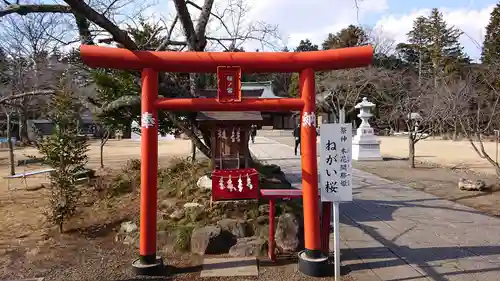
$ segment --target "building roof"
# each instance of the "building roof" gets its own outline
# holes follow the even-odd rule
[[[262,89],[256,89],[248,90],[242,89],[242,98],[258,98],[262,96],[264,90]],[[216,98],[217,96],[217,89],[199,89],[201,90],[196,90],[197,97],[198,96],[202,98]]]
[[[197,121],[263,121],[262,117],[261,112],[255,111],[244,111],[240,112],[222,111],[211,111],[209,112],[199,112],[197,115]]]
[[[272,81],[261,81],[257,82],[241,82],[241,86],[243,90],[247,90],[262,89],[263,93],[261,94],[260,98],[282,98],[282,97],[275,95],[272,85]]]

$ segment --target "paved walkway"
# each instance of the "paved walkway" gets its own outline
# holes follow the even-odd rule
[[[359,170],[353,170],[353,183],[354,202],[341,204],[341,219],[342,261],[351,271],[351,275],[359,281],[392,280],[468,280],[492,281],[500,280],[500,220],[482,214],[475,210],[389,181]],[[300,189],[300,158],[293,155],[293,148],[270,138],[258,136],[255,144],[250,144],[251,151],[258,159],[279,165],[296,187]]]

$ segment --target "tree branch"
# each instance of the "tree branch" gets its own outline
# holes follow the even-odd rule
[[[175,7],[177,11],[177,14],[182,25],[188,44],[190,50],[195,50],[196,48],[196,34],[192,20],[186,4],[186,0],[173,0]]]
[[[96,24],[110,33],[115,41],[121,44],[126,48],[132,50],[136,50],[137,46],[135,42],[130,38],[128,34],[113,23],[105,16],[101,14],[96,11],[83,1],[79,0],[64,0],[72,9],[74,11],[85,16],[89,20]]]
[[[7,15],[16,13],[20,15],[26,15],[30,13],[72,13],[71,7],[65,5],[51,4],[38,4],[18,5],[6,4],[8,5],[5,10],[0,10],[0,18]],[[3,1],[7,4],[9,2]]]
[[[53,90],[38,90],[40,91],[23,92],[25,93],[18,94],[0,98],[0,104],[2,104],[9,101],[17,99],[20,99],[29,96],[33,96],[50,95],[55,93],[55,91]]]

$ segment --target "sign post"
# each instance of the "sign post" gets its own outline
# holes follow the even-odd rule
[[[351,124],[345,124],[331,123],[329,124],[323,124],[320,128],[320,189],[322,202],[333,202],[334,226],[334,252],[335,280],[340,281],[340,251],[339,202],[352,201],[352,131]]]

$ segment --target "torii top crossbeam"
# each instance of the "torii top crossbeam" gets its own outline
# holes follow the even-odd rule
[[[215,73],[218,66],[239,66],[243,72],[263,73],[270,72],[298,72],[305,69],[311,69],[318,71],[342,69],[366,66],[370,64],[373,56],[373,50],[372,46],[366,46],[319,51],[301,52],[237,52],[233,53],[225,52],[175,52],[165,51],[161,52],[151,51],[132,51],[120,48],[107,48],[98,46],[82,45],[80,49],[80,55],[85,64],[92,67],[141,70],[147,68],[167,72],[180,72]]]

